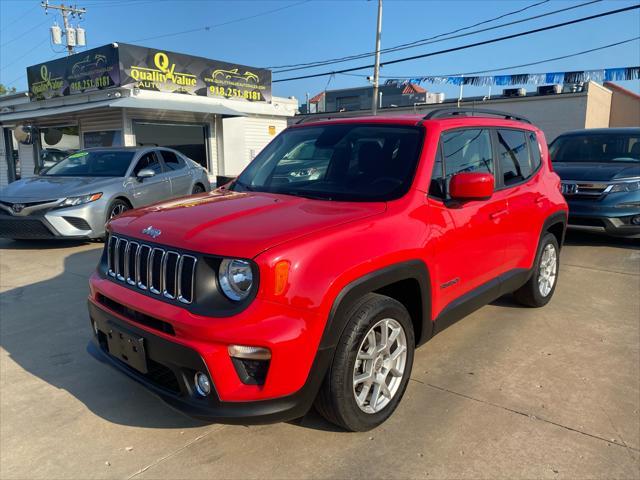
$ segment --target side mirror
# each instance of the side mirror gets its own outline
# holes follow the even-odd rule
[[[494,191],[495,182],[493,175],[486,173],[460,173],[454,175],[451,179],[449,187],[449,192],[452,199],[461,201],[478,200],[485,200],[490,198]]]
[[[150,178],[156,175],[155,171],[149,168],[145,168],[141,170],[137,174],[136,178],[141,181],[145,179],[146,178]]]

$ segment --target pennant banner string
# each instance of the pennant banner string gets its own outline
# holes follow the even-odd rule
[[[640,79],[640,66],[625,67],[578,71],[501,75],[459,76],[427,76],[415,78],[403,78],[386,80],[386,84],[419,84],[423,83],[478,86],[485,86],[496,85],[500,86],[578,83],[592,81],[601,83],[605,81],[624,81]]]

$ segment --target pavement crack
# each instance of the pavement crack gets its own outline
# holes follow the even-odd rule
[[[156,466],[166,460],[185,450],[190,446],[206,437],[212,433],[216,432],[224,428],[226,425],[218,425],[217,428],[213,428],[198,436],[185,444],[181,447],[156,460],[148,465],[140,469],[128,477],[127,476],[127,480],[133,479],[134,478],[148,470]]]
[[[582,431],[547,419],[521,411],[497,404],[448,389],[412,378],[410,379],[414,381],[432,388],[477,402],[507,411],[516,414],[532,419],[541,421],[564,429],[573,432],[593,438],[620,447],[627,449],[628,453],[631,449],[636,452],[640,452],[640,449],[630,446],[625,443],[621,443],[593,434]]]

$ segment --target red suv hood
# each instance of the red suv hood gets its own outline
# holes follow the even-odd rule
[[[264,193],[215,192],[168,201],[143,208],[129,211],[114,219],[110,223],[113,232],[147,241],[189,250],[231,257],[253,258],[265,250],[281,243],[325,228],[350,222],[385,212],[386,204],[382,202],[370,203],[354,203],[314,200],[297,197]],[[141,232],[150,226],[162,232],[155,239]]]

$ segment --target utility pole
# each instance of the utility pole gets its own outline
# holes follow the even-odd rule
[[[64,4],[58,5],[49,4],[49,0],[45,0],[40,4],[45,10],[45,14],[48,14],[48,9],[59,10],[63,18],[63,23],[64,29],[62,33],[65,37],[66,41],[66,47],[68,55],[72,55],[74,52],[74,48],[76,45],[83,46],[85,45],[85,38],[84,29],[78,28],[73,28],[69,22],[69,17],[77,17],[81,19],[82,15],[86,13],[86,9],[82,8],[78,8],[74,5],[66,6]],[[54,43],[59,44],[61,43],[59,27],[56,24],[52,29],[52,35]],[[57,26],[58,30],[54,31]]]
[[[377,114],[378,104],[379,75],[380,63],[381,30],[382,26],[382,0],[378,0],[377,24],[375,58],[375,63],[373,81],[372,111],[373,116]]]

